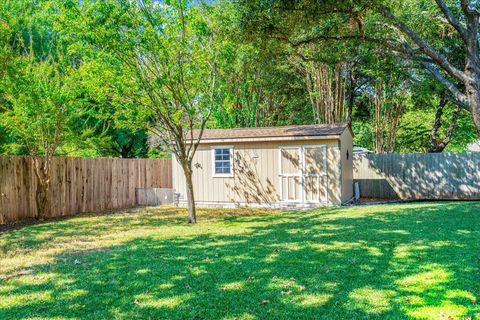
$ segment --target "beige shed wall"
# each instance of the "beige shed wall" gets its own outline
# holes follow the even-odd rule
[[[349,201],[353,196],[353,137],[350,130],[346,129],[340,137],[341,160],[342,174],[342,194],[341,198],[343,203]],[[347,160],[347,150],[350,157]]]
[[[340,181],[340,161],[339,140],[317,140],[305,140],[270,142],[251,142],[216,144],[200,144],[193,161],[193,179],[195,198],[196,203],[200,204],[231,203],[239,205],[255,204],[272,205],[281,205],[279,179],[279,146],[327,145],[327,174],[328,204],[341,204],[342,196]],[[212,177],[213,164],[212,147],[216,146],[232,146],[234,157],[234,177]],[[180,201],[186,201],[186,192],[185,181],[182,168],[173,158],[173,188],[181,194]]]

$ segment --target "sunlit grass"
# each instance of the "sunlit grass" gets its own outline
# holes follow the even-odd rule
[[[186,210],[168,207],[129,210],[123,212],[85,216],[30,226],[0,233],[0,319],[222,319],[402,319],[407,318],[430,319],[479,319],[480,273],[480,203],[431,203],[315,209],[311,211],[287,212],[258,210],[206,209],[199,211],[199,223],[191,226],[185,223]]]
[[[366,287],[367,288],[361,288],[355,289],[349,294],[349,298],[353,307],[353,308],[361,310],[366,313],[370,313],[379,314],[389,311],[391,303],[391,299],[394,294],[394,292],[390,290],[382,290],[370,288]]]

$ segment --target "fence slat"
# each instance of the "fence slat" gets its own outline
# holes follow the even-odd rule
[[[48,210],[48,217],[55,217],[85,212],[119,209],[135,206],[135,188],[172,188],[172,170],[171,159],[117,159],[105,158],[95,159],[54,157],[52,161],[51,201]],[[35,199],[37,182],[31,157],[0,157],[0,224],[10,223],[35,217],[37,209]]]
[[[354,155],[354,181],[359,183],[362,197],[371,198],[408,200],[413,199],[480,199],[480,153],[452,153],[422,154],[378,154]]]

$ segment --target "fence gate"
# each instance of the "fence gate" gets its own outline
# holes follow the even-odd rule
[[[156,206],[166,204],[174,204],[174,194],[173,189],[169,188],[136,188],[135,192],[136,196],[136,206]]]

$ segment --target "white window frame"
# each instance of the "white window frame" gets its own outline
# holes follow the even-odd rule
[[[211,148],[212,166],[212,177],[220,177],[218,178],[233,177],[234,175],[234,162],[233,160],[234,150],[233,146],[214,146]],[[230,158],[230,173],[227,174],[223,173],[217,174],[215,171],[215,165],[216,161],[215,156],[215,150],[217,150],[218,149],[227,149],[229,150]]]

